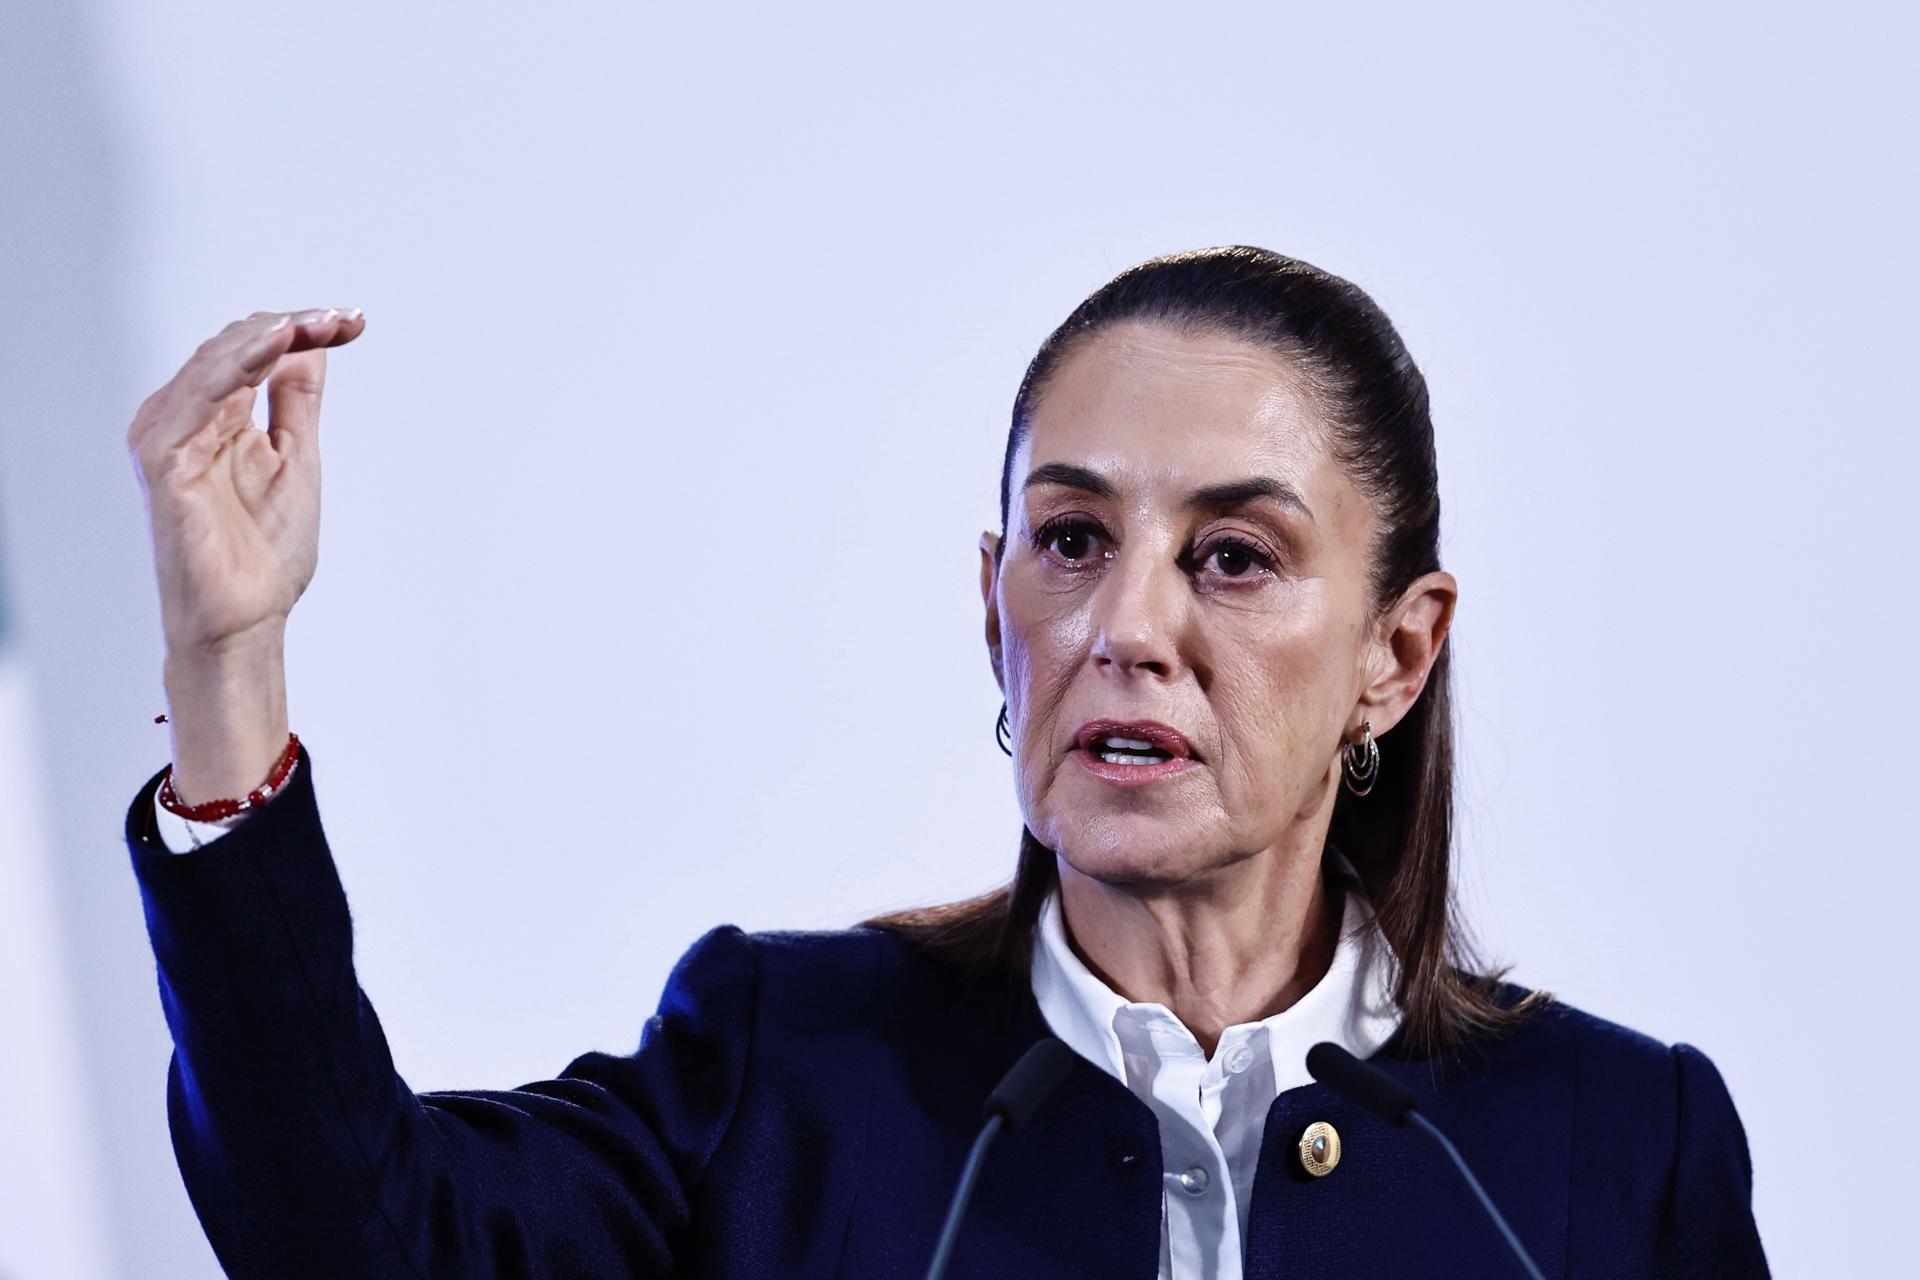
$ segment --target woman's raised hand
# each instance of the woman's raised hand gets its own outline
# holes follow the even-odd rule
[[[204,342],[169,381],[140,404],[126,438],[148,503],[166,647],[166,680],[174,742],[174,787],[187,802],[246,792],[260,783],[287,740],[282,643],[286,618],[311,579],[317,563],[321,479],[318,425],[328,348],[352,341],[366,328],[360,310],[322,309],[296,312],[256,312]],[[251,425],[256,391],[266,381],[270,411],[265,432]]]
[[[350,341],[366,328],[359,311],[257,312],[228,326],[206,342],[137,411],[127,436],[147,499],[168,653],[212,655],[282,625],[313,574],[317,561],[321,482],[318,425],[328,348]],[[267,381],[270,419],[264,432],[251,427],[257,387]]]

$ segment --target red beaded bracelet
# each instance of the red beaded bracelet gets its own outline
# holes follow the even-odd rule
[[[158,801],[168,810],[184,818],[199,821],[214,821],[231,817],[261,806],[282,788],[297,766],[299,742],[296,734],[290,732],[288,741],[265,783],[240,799],[223,798],[192,805],[183,804],[174,790],[170,764],[158,790]]]

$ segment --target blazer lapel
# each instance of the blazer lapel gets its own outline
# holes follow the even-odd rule
[[[1286,1091],[1274,1100],[1266,1122],[1249,1218],[1246,1277],[1259,1277],[1493,1276],[1519,1274],[1505,1243],[1443,1152],[1419,1130],[1394,1128],[1317,1083]],[[1571,1146],[1572,1063],[1562,1050],[1531,1053],[1518,1062],[1478,1063],[1476,1070],[1403,1053],[1404,1033],[1398,1033],[1370,1062],[1416,1094],[1421,1112],[1452,1140],[1546,1277],[1565,1276]],[[1309,1173],[1298,1146],[1310,1124],[1325,1121],[1339,1134],[1339,1163],[1319,1177]]]

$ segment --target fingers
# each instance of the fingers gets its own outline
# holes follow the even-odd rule
[[[317,352],[349,342],[365,330],[365,318],[359,309],[326,308],[295,312],[258,312],[232,323],[199,347],[172,379],[141,406],[129,435],[131,443],[149,458],[179,446],[212,422],[219,421],[224,430],[233,427],[237,409],[243,425],[251,411],[252,395],[234,396],[243,388],[257,387],[281,358],[292,352]],[[295,386],[323,377],[323,361],[296,376]]]
[[[329,308],[289,313],[264,313],[258,325],[265,326],[237,334],[230,341],[247,383],[257,386],[282,355],[345,344],[365,330],[365,317],[358,308],[344,310]]]

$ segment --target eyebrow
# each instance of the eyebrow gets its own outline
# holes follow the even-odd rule
[[[1271,499],[1302,514],[1311,522],[1315,518],[1304,499],[1292,485],[1275,478],[1259,476],[1242,480],[1201,487],[1188,495],[1182,509],[1222,509],[1243,505],[1260,498]],[[1033,469],[1023,482],[1022,493],[1038,484],[1054,484],[1076,489],[1107,499],[1117,498],[1117,489],[1107,478],[1088,468],[1068,463],[1049,463]]]

